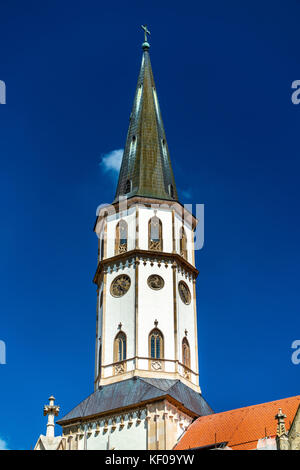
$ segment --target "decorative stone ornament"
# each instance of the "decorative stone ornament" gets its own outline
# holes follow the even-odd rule
[[[124,274],[117,276],[114,280],[111,285],[110,292],[112,296],[117,297],[122,297],[129,290],[131,283],[130,277],[127,275]]]
[[[114,369],[115,375],[121,374],[125,372],[125,365],[122,361],[122,363],[119,363],[114,366]]]
[[[161,276],[153,274],[148,277],[147,282],[148,285],[151,289],[158,290],[162,289],[164,286],[164,280]]]
[[[178,285],[178,289],[179,291],[180,297],[184,304],[189,305],[191,301],[191,294],[189,288],[185,282],[184,281],[180,281]]]
[[[158,370],[162,370],[162,365],[161,361],[159,361],[155,360],[157,361],[152,361],[151,366],[152,369],[156,371]]]

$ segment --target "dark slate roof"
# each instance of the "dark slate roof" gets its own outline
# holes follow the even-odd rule
[[[138,196],[177,201],[177,193],[165,132],[158,101],[155,97],[156,90],[151,65],[149,53],[149,47],[144,45],[143,58],[137,85],[123,157],[119,177],[115,200],[118,201],[119,197],[125,195],[128,197]],[[127,181],[131,181],[131,190],[127,189]],[[169,185],[173,186],[173,193],[169,193]],[[134,147],[133,142],[135,142],[135,151]],[[140,104],[137,106],[138,100]]]
[[[187,409],[198,416],[203,416],[214,413],[201,394],[196,392],[184,384],[179,380],[155,379],[134,377],[123,381],[101,387],[84,400],[56,423],[63,424],[70,420],[86,417],[106,412],[139,404],[153,399],[171,397],[181,404]]]

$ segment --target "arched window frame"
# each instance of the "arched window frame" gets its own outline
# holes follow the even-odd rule
[[[162,332],[157,328],[155,328],[150,332],[149,337],[149,358],[152,360],[160,360],[164,358],[164,338]],[[159,353],[158,355],[158,351],[159,349]]]
[[[188,339],[185,336],[182,341],[182,361],[183,365],[189,369],[190,369],[191,362],[190,361],[190,347]]]
[[[180,254],[183,258],[187,259],[187,238],[185,230],[183,226],[180,228],[179,239],[180,250]]]
[[[163,251],[163,247],[162,228],[162,222],[156,215],[149,219],[148,226],[148,246],[150,250],[159,251]],[[158,238],[155,238],[153,233],[156,228],[157,225],[158,229],[157,227],[158,234]]]
[[[120,331],[116,336],[114,340],[114,362],[121,362],[126,360],[127,356],[127,339],[126,334],[122,331]]]
[[[137,143],[137,139],[135,135],[133,135],[130,143],[129,156],[130,158],[134,156],[136,149]]]
[[[128,248],[128,226],[127,222],[123,219],[122,219],[117,223],[116,227],[115,236],[115,255],[126,252]]]
[[[173,200],[174,198],[174,188],[172,184],[169,184],[168,186],[168,190],[169,194]]]
[[[129,178],[126,182],[125,187],[125,194],[127,194],[131,192],[132,190],[132,183],[130,179]]]

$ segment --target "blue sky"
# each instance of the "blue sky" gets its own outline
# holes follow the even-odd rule
[[[15,449],[29,449],[46,429],[42,409],[50,394],[55,394],[63,415],[93,391],[96,289],[92,282],[97,260],[97,239],[93,232],[96,208],[100,203],[113,201],[116,181],[115,172],[100,164],[109,152],[123,148],[141,59],[142,23],[147,23],[151,31],[151,59],[177,185],[182,203],[205,203],[205,246],[195,255],[199,274],[197,286],[200,382],[204,396],[216,412],[299,394],[300,367],[291,363],[291,343],[300,337],[299,305],[300,237],[299,206],[299,139],[300,107],[291,103],[291,82],[300,78],[299,53],[299,27],[300,5],[298,1],[184,1],[141,1],[101,3],[97,1],[11,1],[1,3],[0,53],[0,77],[7,85],[7,105],[0,105],[1,203],[1,320],[0,337],[7,345],[7,365],[0,365],[0,446]]]

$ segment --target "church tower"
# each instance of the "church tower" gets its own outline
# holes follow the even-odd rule
[[[198,272],[195,266],[194,247],[194,232],[197,222],[194,216],[179,202],[164,128],[151,66],[147,37],[148,29],[144,27],[145,41],[142,45],[143,55],[115,197],[112,204],[99,209],[94,229],[98,238],[98,261],[94,281],[97,287],[97,309],[94,393],[60,420],[69,448],[122,449],[171,449],[182,432],[195,418],[212,412],[200,392],[198,362],[196,294],[195,284]]]
[[[115,199],[111,206],[102,208],[98,214],[95,230],[99,239],[99,252],[98,267],[94,280],[98,288],[98,317],[96,337],[96,351],[95,388],[135,376],[154,378],[178,379],[198,392],[198,354],[195,283],[197,272],[194,264],[193,233],[196,221],[192,214],[188,213],[178,201],[176,186],[171,165],[168,147],[151,67],[148,42],[144,42],[141,68],[137,85]]]

